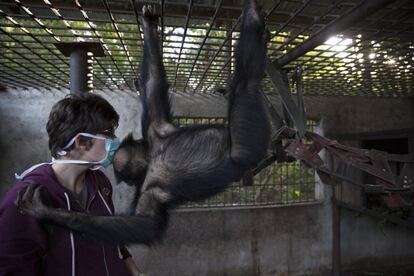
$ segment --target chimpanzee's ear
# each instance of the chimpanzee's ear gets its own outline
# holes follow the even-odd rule
[[[145,139],[134,139],[132,133],[129,133],[122,141],[120,145],[120,149],[125,148],[127,148],[127,151],[133,150],[137,150],[142,151],[142,150],[147,148],[148,143],[147,142]]]
[[[129,155],[126,149],[124,148],[120,148],[115,154],[113,161],[113,165],[115,173],[118,172],[122,171],[125,167],[129,160]]]
[[[131,133],[129,133],[122,141],[120,145],[120,148],[125,148],[123,147],[131,146],[133,145],[135,141],[133,137],[133,134]]]

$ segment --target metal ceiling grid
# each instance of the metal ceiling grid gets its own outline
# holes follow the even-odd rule
[[[296,58],[289,60],[292,49],[301,50],[303,44],[348,14],[358,12],[359,5],[367,0],[267,0],[260,1],[270,34],[268,57],[273,61],[280,62],[289,73],[299,66],[303,68],[304,94],[403,97],[412,97],[414,84],[413,54],[414,44],[414,2],[410,0],[396,0],[358,22],[351,24],[342,33],[333,33],[331,39],[312,50],[304,52]],[[69,80],[69,60],[60,53],[53,44],[57,42],[92,41],[101,42],[107,57],[92,57],[94,82],[94,88],[133,90],[132,83],[142,56],[142,30],[139,24],[140,9],[134,10],[132,0],[35,0],[31,1],[15,0],[0,0],[0,72],[2,76],[0,82],[4,86],[18,87],[67,88]],[[234,47],[239,33],[242,5],[242,0],[157,0],[161,12],[160,29],[165,66],[171,89],[188,93],[211,93],[224,88],[234,69]],[[264,79],[266,93],[272,93],[270,82]]]

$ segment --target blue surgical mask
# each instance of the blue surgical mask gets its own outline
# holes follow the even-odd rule
[[[105,141],[106,157],[102,160],[100,162],[102,166],[106,168],[107,167],[111,164],[112,164],[116,151],[118,150],[120,145],[120,141],[118,138],[110,139],[106,138]]]
[[[89,169],[96,170],[102,167],[108,167],[113,161],[114,156],[120,145],[120,142],[118,138],[111,139],[95,135],[88,133],[79,133],[68,142],[62,149],[57,152],[58,155],[63,156],[67,154],[66,148],[67,149],[74,144],[76,137],[80,135],[96,139],[100,139],[105,140],[105,146],[106,154],[104,159],[95,162],[91,161],[81,160],[57,160],[52,157],[52,162],[48,163],[42,163],[35,165],[30,168],[25,170],[21,175],[15,174],[16,179],[22,179],[29,173],[38,167],[47,164],[63,163],[64,164],[76,164],[95,165]]]
[[[62,156],[67,154],[66,149],[73,145],[77,136],[81,135],[82,136],[98,139],[105,140],[105,146],[106,154],[105,158],[101,160],[96,162],[81,160],[54,160],[53,163],[61,163],[84,164],[91,164],[98,165],[91,169],[97,169],[100,167],[108,167],[113,161],[114,156],[120,145],[120,140],[117,138],[112,139],[99,136],[88,133],[79,133],[74,137],[60,150],[57,153]]]

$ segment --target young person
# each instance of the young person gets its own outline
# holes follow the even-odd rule
[[[46,128],[49,138],[49,148],[54,161],[45,163],[34,166],[20,175],[20,179],[6,194],[0,204],[0,275],[21,275],[27,276],[42,275],[46,276],[119,275],[140,275],[137,267],[126,249],[97,243],[83,237],[81,233],[76,233],[59,226],[50,224],[43,224],[31,216],[20,213],[14,203],[21,194],[20,190],[28,185],[41,185],[47,189],[51,206],[59,208],[98,215],[112,215],[114,211],[112,200],[112,187],[107,177],[98,168],[110,165],[113,157],[119,145],[119,141],[115,136],[115,130],[118,126],[119,116],[112,106],[103,98],[91,93],[77,95],[70,95],[56,103],[51,110]]]

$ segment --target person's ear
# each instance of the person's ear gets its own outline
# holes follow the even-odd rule
[[[89,150],[92,146],[92,141],[89,139],[83,139],[85,138],[80,135],[77,135],[75,138],[74,143],[76,151],[77,149],[79,152],[83,152]]]

